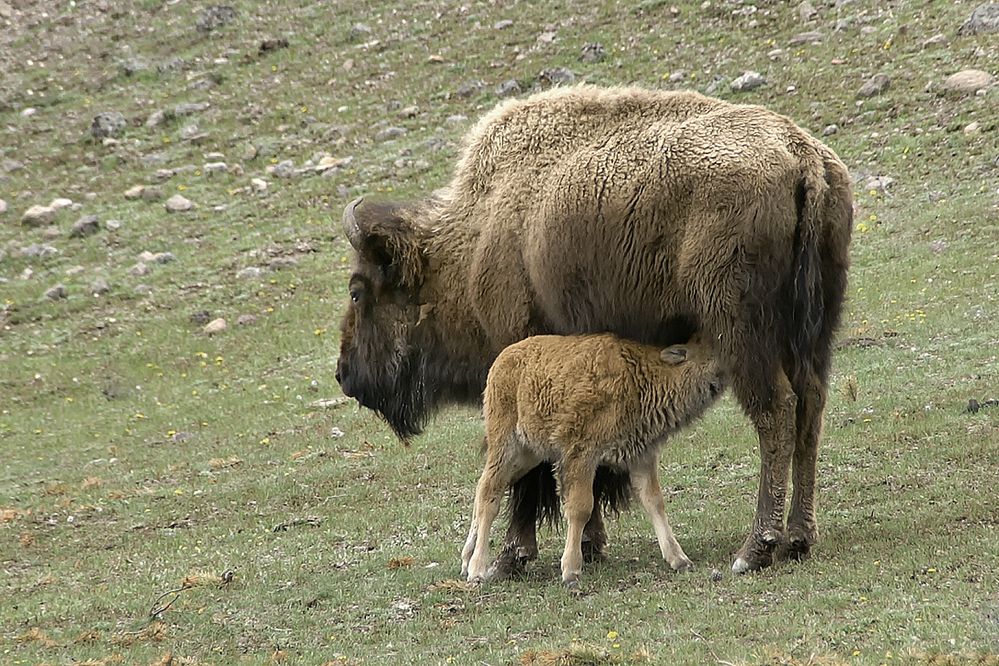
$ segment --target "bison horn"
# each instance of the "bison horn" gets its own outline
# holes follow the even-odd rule
[[[347,205],[344,210],[343,217],[343,223],[344,231],[352,247],[356,250],[360,251],[363,236],[355,217],[355,210],[363,201],[364,197],[359,197]]]

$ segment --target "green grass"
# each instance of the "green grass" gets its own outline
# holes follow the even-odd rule
[[[958,98],[939,94],[939,81],[962,68],[996,69],[996,42],[991,36],[957,37],[955,31],[977,3],[853,1],[837,9],[819,2],[820,23],[803,24],[791,3],[760,2],[754,16],[732,14],[743,5],[728,2],[558,3],[268,3],[234,2],[238,19],[207,37],[196,31],[193,5],[146,1],[64,6],[18,18],[0,37],[0,160],[18,159],[26,168],[0,176],[0,196],[10,204],[0,226],[0,512],[0,663],[219,663],[534,663],[995,664],[999,658],[999,406],[967,414],[967,400],[999,399],[999,177],[995,92]],[[750,68],[766,75],[767,86],[738,96],[723,83],[716,94],[773,107],[817,133],[834,122],[840,130],[826,140],[859,176],[851,281],[820,458],[820,544],[811,560],[733,579],[726,571],[751,521],[758,473],[753,432],[730,398],[666,449],[661,468],[675,530],[698,569],[675,576],[659,560],[651,529],[639,510],[611,522],[609,560],[584,568],[584,596],[569,597],[557,581],[561,533],[542,533],[542,554],[525,579],[473,588],[454,582],[479,467],[480,417],[475,410],[449,410],[407,449],[374,416],[349,405],[315,407],[316,400],[336,398],[337,322],[346,296],[347,246],[337,227],[342,205],[357,193],[416,197],[446,182],[462,131],[496,101],[493,86],[512,78],[530,88],[541,69],[566,65],[586,82],[704,90],[718,74],[730,80]],[[62,211],[55,238],[17,224],[22,211],[60,195],[84,204],[81,212]],[[354,161],[331,175],[275,179],[264,168],[286,158],[300,165],[322,150]],[[160,202],[126,201],[121,194],[138,183],[195,200],[191,214],[167,215]],[[93,115],[113,108],[131,121],[117,146],[105,146],[87,137]],[[122,221],[121,230],[70,240],[68,228],[84,212]],[[148,114],[187,101],[209,101],[209,110],[147,129]],[[138,278],[128,272],[142,250],[174,252],[177,260]],[[876,71],[893,77],[888,94],[857,104],[854,92]],[[202,175],[208,152],[221,152],[246,174]],[[209,339],[190,315],[205,310],[230,322],[227,332]],[[292,256],[295,266],[237,280],[237,270]],[[578,63],[581,46],[598,40],[607,50],[603,63]],[[60,252],[44,259],[21,258],[18,248],[46,241]],[[822,43],[788,47],[790,36],[814,28],[824,32]],[[888,192],[867,192],[865,174],[894,177]],[[405,127],[407,135],[384,144],[373,137],[389,124]],[[140,56],[151,68],[127,78],[118,63]],[[487,87],[464,99],[453,94],[462,83],[480,78]],[[197,146],[179,137],[192,121],[209,136]],[[262,39],[284,36],[290,48],[260,54]],[[100,275],[113,285],[110,294],[94,298],[87,288]],[[41,295],[59,281],[70,297],[54,303]],[[942,31],[950,46],[924,49],[921,42]],[[266,196],[247,190],[251,176],[269,180]],[[155,170],[194,167],[159,183]],[[535,40],[553,22],[558,30],[553,44]],[[399,118],[398,108],[419,106],[415,118]],[[848,31],[832,30],[838,18],[853,18]],[[258,317],[250,326],[235,325],[241,313]],[[180,67],[156,69],[176,56]]]

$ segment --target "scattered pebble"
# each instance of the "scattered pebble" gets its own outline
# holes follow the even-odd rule
[[[979,90],[988,88],[994,81],[993,77],[985,71],[974,69],[963,70],[951,75],[944,80],[942,86],[945,91],[960,94],[974,94]]]
[[[823,34],[818,31],[809,31],[794,35],[788,42],[788,46],[795,46],[819,42],[823,39]]]
[[[7,203],[4,199],[0,199],[0,215],[1,215],[7,212],[8,208],[8,204]]]
[[[90,292],[95,296],[104,295],[110,291],[110,286],[106,279],[102,278],[96,278],[90,287]]]
[[[496,22],[493,26],[494,30],[503,30],[513,26],[514,25],[514,21],[510,19],[503,19]]]
[[[48,244],[31,244],[24,247],[19,250],[19,256],[26,258],[43,258],[55,255],[59,253],[58,249]]]
[[[56,300],[65,299],[68,295],[66,287],[60,283],[52,287],[45,291],[44,296],[51,300]]]
[[[895,180],[888,176],[874,176],[866,180],[865,189],[869,191],[884,192],[894,184]]]
[[[114,232],[119,230],[122,225],[121,221],[114,219],[110,219],[105,222],[105,228],[110,232]]]
[[[497,97],[507,97],[519,94],[522,92],[522,88],[516,79],[509,79],[499,84],[498,84],[494,90]]]
[[[976,135],[981,133],[981,123],[978,121],[973,121],[967,125],[963,129],[963,133],[969,136]]]
[[[409,132],[406,128],[390,126],[378,131],[375,136],[375,140],[379,142],[383,142],[396,139],[405,135]]]
[[[753,90],[762,86],[766,83],[766,79],[759,73],[754,71],[747,71],[730,83],[730,89],[735,92],[744,92]]]
[[[251,314],[241,314],[237,319],[236,324],[242,326],[247,326],[256,323],[257,317]]]
[[[204,325],[203,332],[208,335],[212,335],[220,333],[227,329],[227,324],[225,318],[218,318]]]
[[[129,274],[135,276],[143,276],[148,275],[151,271],[147,264],[142,262],[138,262],[129,270]]]
[[[196,24],[197,31],[207,34],[212,32],[230,23],[236,19],[237,15],[236,11],[233,7],[225,5],[209,5],[202,10],[199,15]]]
[[[415,105],[410,105],[399,110],[397,115],[401,118],[408,119],[415,118],[419,113],[419,107]]]
[[[148,116],[145,122],[145,126],[148,128],[154,128],[164,123],[167,118],[166,112],[162,110],[156,110]]]
[[[76,238],[80,238],[92,235],[99,231],[99,224],[97,215],[86,215],[78,219],[72,226],[70,232],[70,237]]]
[[[194,206],[192,202],[179,194],[175,194],[165,201],[165,207],[168,212],[182,212],[191,210]]]
[[[132,200],[139,199],[142,195],[145,189],[145,185],[137,185],[132,187],[125,191],[123,195],[125,199]]]
[[[806,23],[818,18],[818,12],[814,6],[806,0],[798,5],[797,9],[800,20]]]
[[[264,271],[260,268],[255,266],[251,266],[239,270],[236,274],[236,278],[241,279],[253,279],[261,277]]]
[[[588,43],[582,47],[579,59],[581,62],[588,63],[598,63],[603,61],[606,56],[606,51],[602,44],[598,43]]]
[[[25,226],[41,226],[51,224],[55,219],[57,210],[48,206],[33,205],[22,215],[21,224]]]
[[[575,83],[577,77],[574,72],[564,67],[545,68],[537,75],[537,81],[541,86],[546,87],[564,85],[569,85]]]
[[[822,135],[825,136],[830,136],[836,134],[839,130],[839,126],[835,124],[831,124],[826,126],[823,130]]]
[[[70,199],[62,197],[53,199],[48,206],[56,211],[73,206],[73,201]]]
[[[922,44],[922,48],[926,49],[941,46],[947,46],[950,42],[944,33],[938,33],[925,40]]]
[[[273,168],[269,170],[276,178],[291,178],[295,173],[295,169],[293,161],[289,160],[284,160],[273,166]]]
[[[891,80],[888,76],[882,73],[878,73],[873,76],[863,84],[856,94],[857,97],[863,99],[870,98],[881,94],[889,89]]]
[[[186,116],[202,112],[210,108],[210,104],[207,102],[189,102],[175,105],[172,110],[174,116]]]
[[[127,125],[127,121],[121,113],[114,111],[110,112],[103,112],[96,115],[92,121],[90,132],[95,139],[100,139],[117,136],[124,130]]]
[[[189,320],[196,325],[203,326],[213,319],[209,310],[199,310],[191,313],[189,316]]]
[[[267,181],[260,178],[254,178],[250,181],[255,191],[260,192],[266,192],[268,185]]]
[[[204,165],[203,170],[206,176],[213,176],[219,174],[227,173],[229,169],[227,164],[224,162],[209,162]]]
[[[292,268],[298,265],[298,261],[292,257],[277,257],[268,262],[268,268],[273,271],[277,271]]]

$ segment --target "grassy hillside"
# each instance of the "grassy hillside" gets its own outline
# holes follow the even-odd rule
[[[229,12],[198,2],[0,0],[0,605],[0,662],[15,664],[435,663],[486,664],[736,663],[801,664],[999,663],[999,140],[999,86],[963,93],[946,90],[946,77],[969,68],[999,75],[999,34],[960,29],[979,3],[856,0],[799,5],[777,1],[639,2],[229,2]],[[857,208],[849,300],[835,362],[820,467],[820,543],[812,559],[736,579],[727,570],[752,518],[758,471],[755,434],[730,399],[665,450],[661,475],[675,532],[698,569],[676,576],[659,560],[652,531],[640,509],[610,523],[609,559],[584,569],[584,596],[570,598],[557,581],[561,534],[543,534],[542,555],[525,579],[473,588],[455,580],[479,467],[480,419],[474,410],[450,410],[406,449],[376,417],[345,402],[333,378],[347,274],[347,243],[339,234],[340,210],[357,193],[416,197],[446,183],[462,132],[499,99],[570,79],[581,82],[698,90],[784,112],[828,142],[855,172]],[[26,211],[61,197],[73,202],[36,227],[21,223]],[[767,79],[762,87],[735,93],[729,84],[749,69]],[[889,77],[887,88],[867,98],[857,93],[877,73]],[[193,202],[187,212],[166,212],[174,194]],[[104,131],[90,131],[96,115],[111,112]],[[228,325],[211,336],[203,328],[220,317]]]

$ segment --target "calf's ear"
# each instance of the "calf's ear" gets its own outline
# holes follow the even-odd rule
[[[383,203],[365,203],[362,196],[347,205],[343,214],[343,230],[351,245],[363,259],[380,267],[388,280],[404,287],[415,288],[422,282],[423,259],[414,225],[407,219],[405,209],[399,206]]]
[[[681,364],[686,360],[687,354],[687,350],[685,346],[681,345],[673,345],[664,349],[660,353],[661,359],[668,364],[673,366]]]

